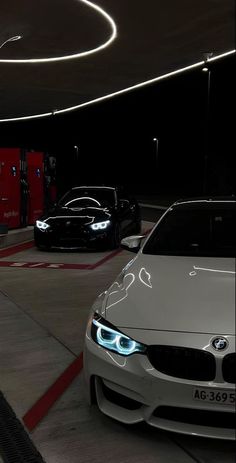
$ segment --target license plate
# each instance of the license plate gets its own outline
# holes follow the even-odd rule
[[[223,404],[230,405],[235,404],[235,393],[233,392],[223,390],[215,389],[211,389],[195,388],[193,392],[193,399],[197,401],[214,403],[219,404]]]

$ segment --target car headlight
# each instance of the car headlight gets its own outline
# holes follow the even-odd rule
[[[50,225],[43,221],[37,220],[36,221],[36,227],[38,228],[42,231],[44,231],[50,227]]]
[[[140,343],[125,335],[114,327],[108,322],[101,317],[95,312],[92,322],[91,329],[91,334],[92,338],[97,344],[106,349],[117,353],[124,356],[128,356],[135,353],[145,353],[146,349],[146,345]]]
[[[110,220],[106,220],[108,221],[99,222],[92,224],[91,227],[93,230],[105,229],[110,224]]]

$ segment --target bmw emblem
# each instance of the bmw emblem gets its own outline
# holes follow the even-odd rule
[[[212,340],[212,345],[215,350],[219,351],[223,350],[228,346],[228,342],[225,338],[221,337],[217,337]]]

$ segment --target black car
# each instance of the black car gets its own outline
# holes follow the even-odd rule
[[[140,209],[136,199],[125,193],[123,189],[104,186],[82,186],[75,187],[68,191],[50,211],[39,218],[36,222],[34,229],[34,235],[35,243],[38,248],[48,248],[52,247],[67,248],[85,247],[90,248],[97,248],[102,247],[113,249],[119,246],[121,238],[132,233],[139,233],[141,228]]]

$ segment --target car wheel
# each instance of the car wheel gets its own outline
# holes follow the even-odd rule
[[[112,235],[110,239],[109,247],[112,249],[115,249],[119,247],[120,245],[121,237],[120,228],[119,224],[115,224]]]
[[[35,242],[35,246],[36,246],[38,250],[43,251],[50,251],[51,247],[50,245],[42,245],[38,243]]]
[[[139,220],[135,222],[134,227],[134,233],[136,234],[140,234],[141,232],[141,220],[140,222]]]

